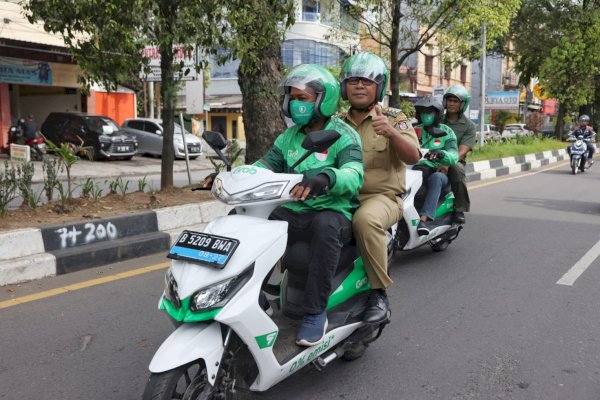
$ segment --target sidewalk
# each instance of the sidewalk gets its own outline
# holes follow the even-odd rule
[[[94,267],[167,250],[183,229],[202,230],[208,222],[227,213],[229,208],[216,200],[203,203],[169,207],[114,218],[0,232],[0,286],[17,283]],[[531,170],[567,159],[566,150],[557,150],[523,156],[470,163],[466,164],[467,180],[473,182]],[[81,162],[75,175],[80,178],[112,178],[116,176],[129,177],[157,175],[160,182],[160,159],[149,159],[136,157],[131,161],[99,163],[95,162]],[[193,182],[201,179],[212,170],[212,164],[204,156],[193,162],[192,171],[197,175]],[[179,176],[184,175],[187,185],[187,175],[184,161],[176,161],[174,168]]]

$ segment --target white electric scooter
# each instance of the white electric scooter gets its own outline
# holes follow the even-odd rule
[[[443,193],[436,210],[435,217],[436,226],[431,231],[429,235],[423,236],[419,236],[417,232],[417,228],[420,218],[415,202],[417,194],[422,195],[419,191],[423,184],[422,172],[407,167],[406,174],[406,191],[403,196],[404,210],[402,219],[390,229],[390,235],[393,239],[388,244],[388,254],[394,255],[395,251],[406,251],[415,249],[429,243],[433,251],[444,251],[452,241],[456,239],[463,226],[460,224],[453,222],[454,206],[454,194],[449,190]],[[427,149],[421,149],[423,158],[428,151]]]
[[[229,171],[220,173],[213,182],[212,193],[219,200],[234,207],[237,214],[216,218],[201,232],[183,231],[167,255],[173,260],[165,278],[165,289],[158,306],[165,311],[179,327],[169,336],[156,352],[149,367],[151,373],[143,395],[144,400],[191,399],[239,399],[249,396],[254,391],[263,392],[309,364],[321,369],[337,358],[352,360],[361,356],[369,344],[378,338],[387,322],[371,325],[362,322],[370,285],[360,258],[352,245],[343,248],[332,286],[336,288],[330,297],[327,307],[329,326],[323,341],[310,348],[297,347],[295,337],[300,324],[302,295],[309,249],[308,244],[300,242],[287,249],[287,222],[268,220],[268,216],[277,206],[293,200],[288,192],[304,178],[301,174],[282,174],[248,165],[233,168],[221,151],[227,143],[219,132],[205,132],[203,137],[227,165]],[[308,133],[303,145],[307,151],[296,165],[315,152],[322,152],[340,137],[335,130]],[[270,284],[269,279],[279,263],[283,272],[279,285]]]

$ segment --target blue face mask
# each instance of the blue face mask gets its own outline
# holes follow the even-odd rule
[[[421,116],[421,120],[423,124],[424,127],[427,127],[432,126],[435,121],[436,117],[436,115],[434,114],[426,113],[422,113]]]
[[[292,120],[298,125],[301,126],[308,124],[312,119],[314,115],[314,110],[315,102],[305,102],[297,100],[292,100],[290,103],[290,112]]]

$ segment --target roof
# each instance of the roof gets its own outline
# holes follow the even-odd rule
[[[45,31],[42,23],[36,23],[32,24],[28,21],[20,4],[10,1],[0,1],[0,33],[0,39],[7,39],[22,42],[26,42],[66,48],[64,41],[59,34],[52,34]]]
[[[211,108],[211,112],[242,112],[242,95],[218,95],[216,96],[207,96],[207,101]]]

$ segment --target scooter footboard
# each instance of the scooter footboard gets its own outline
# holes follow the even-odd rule
[[[150,373],[159,373],[167,371],[189,363],[198,359],[204,359],[206,367],[208,379],[211,385],[214,385],[215,378],[220,364],[224,349],[220,323],[214,321],[210,323],[205,323],[183,324],[168,337],[162,344],[154,356],[149,366]]]

